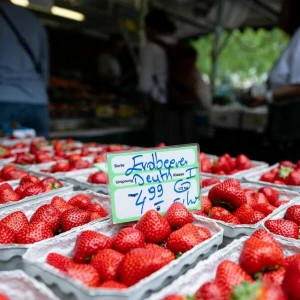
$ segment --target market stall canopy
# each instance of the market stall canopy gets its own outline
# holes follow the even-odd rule
[[[105,37],[120,30],[120,27],[125,27],[130,33],[137,33],[140,25],[140,18],[144,6],[145,0],[40,0],[30,0],[30,8],[34,9],[46,24],[54,26],[61,26],[71,28],[77,28],[87,33]],[[206,34],[214,30],[217,20],[219,0],[147,0],[148,6],[154,6],[165,10],[176,23],[178,27],[177,34],[178,38],[184,38]],[[251,27],[272,27],[278,24],[279,17],[284,0],[223,0],[222,18],[223,26],[228,29]],[[80,13],[84,16],[83,22],[78,22],[55,16],[50,12],[53,5],[73,10]]]

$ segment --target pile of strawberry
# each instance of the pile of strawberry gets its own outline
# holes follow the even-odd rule
[[[36,176],[28,174],[21,179],[19,184],[17,188],[13,189],[9,183],[2,183],[0,186],[0,204],[4,204],[10,202],[15,202],[20,200],[24,198],[36,195],[52,190],[60,188],[63,186],[60,181],[52,177],[47,177],[41,180]]]
[[[92,164],[88,161],[81,158],[75,158],[77,159],[72,158],[74,157],[73,155],[71,159],[67,160],[60,160],[58,161],[48,169],[41,169],[40,171],[44,173],[49,173],[66,172],[83,169],[90,168],[92,167]]]
[[[263,230],[256,230],[249,239],[245,241],[238,263],[229,260],[225,260],[220,263],[217,268],[215,279],[205,283],[199,288],[195,294],[193,299],[198,300],[227,300],[231,299],[252,300],[293,300],[300,299],[299,280],[300,282],[300,254],[284,257],[282,249],[280,245],[270,234]],[[169,295],[163,300],[179,300],[190,299],[179,295]]]
[[[273,188],[263,187],[256,191],[254,189],[248,188],[243,189],[240,183],[237,179],[229,179],[221,183],[216,185],[209,190],[208,197],[201,195],[201,201],[202,203],[200,211],[196,211],[195,214],[237,225],[240,224],[255,224],[263,219],[270,214],[281,205],[286,204],[289,200],[279,199],[279,192]]]
[[[94,287],[120,289],[128,287],[133,285],[165,266],[182,254],[208,239],[212,236],[209,230],[205,227],[197,226],[193,224],[193,216],[181,203],[175,202],[169,209],[164,217],[159,214],[156,210],[151,210],[144,214],[140,221],[133,226],[122,229],[112,238],[101,233],[93,231],[84,231],[78,237],[70,258],[57,253],[49,253],[47,257],[47,263],[64,272],[69,276],[80,281],[84,284],[90,287]]]
[[[249,158],[243,154],[237,155],[236,159],[232,158],[229,154],[225,154],[221,156],[219,156],[217,160],[215,162],[204,153],[202,151],[199,155],[199,161],[202,173],[203,172],[208,173],[212,173],[218,175],[231,175],[241,171],[249,169],[254,167]]]
[[[4,144],[5,143],[1,144],[0,143],[0,147],[4,147],[11,150],[23,149],[29,147],[27,146],[29,145],[24,142],[20,142],[22,141],[18,142],[13,145],[9,146]]]
[[[24,177],[29,174],[29,173],[23,170],[20,170],[16,168],[17,167],[11,165],[7,165],[0,170],[0,182],[22,179]]]
[[[31,217],[29,220],[22,211],[16,211],[3,218],[0,222],[0,244],[12,244],[16,243],[21,244],[30,244],[53,237],[55,235],[71,230],[71,229],[88,223],[92,221],[106,217],[108,214],[104,208],[99,203],[92,203],[91,199],[86,194],[77,194],[68,201],[59,196],[53,197],[50,204],[45,204],[39,207]]]
[[[291,206],[287,209],[283,219],[269,220],[264,223],[265,227],[271,232],[278,235],[283,236],[288,238],[299,239],[300,214],[300,205],[295,205]]]
[[[90,174],[87,180],[87,182],[95,184],[108,184],[108,177],[106,173],[104,172],[99,171],[97,172],[96,172],[92,174]]]
[[[213,178],[208,178],[201,180],[201,188],[203,188],[213,185],[220,183],[222,182],[217,178],[215,178],[211,177]]]
[[[260,178],[261,181],[269,182],[271,183],[283,185],[291,185],[296,186],[300,185],[300,161],[298,161],[296,165],[290,161],[284,161],[280,162],[278,167],[272,169],[266,173],[262,174]]]

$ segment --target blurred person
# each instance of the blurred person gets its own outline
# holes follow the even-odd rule
[[[254,101],[255,105],[266,104],[270,104],[277,101],[295,99],[300,100],[300,19],[298,15],[300,8],[300,2],[297,0],[286,0],[284,4],[281,16],[280,24],[279,24],[282,29],[292,36],[291,40],[286,48],[271,71],[267,83],[268,89],[266,93],[256,97],[251,97]]]
[[[185,143],[196,142],[197,137],[196,133],[195,114],[196,106],[203,94],[200,89],[203,84],[202,78],[195,66],[196,58],[196,51],[190,47],[178,45],[174,35],[176,28],[165,12],[157,9],[152,9],[147,15],[145,21],[145,29],[147,41],[140,54],[139,90],[149,97],[152,103],[150,112],[149,129],[152,139],[152,143],[155,145],[162,142],[172,145]]]
[[[1,108],[0,113],[0,123],[8,123],[17,122],[23,126],[35,129],[38,135],[48,136],[49,126],[49,114],[48,107],[47,86],[49,74],[49,66],[48,45],[46,32],[41,24],[38,20],[32,13],[25,9],[14,5],[8,1],[0,0],[0,104]]]
[[[118,59],[118,56],[122,50],[125,44],[122,35],[116,34],[110,35],[110,37],[105,48],[103,49],[98,58],[98,73],[101,85],[105,87],[115,87],[119,85],[121,80],[122,72],[120,63]]]

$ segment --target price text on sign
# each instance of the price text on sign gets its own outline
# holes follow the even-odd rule
[[[112,208],[113,222],[116,223],[128,222],[140,219],[143,214],[152,208],[162,213],[166,212],[172,203],[178,201],[182,203],[190,210],[200,209],[200,189],[199,178],[198,145],[196,144],[180,147],[172,147],[156,149],[151,149],[142,151],[110,154],[107,155],[107,161],[109,180],[109,185]]]

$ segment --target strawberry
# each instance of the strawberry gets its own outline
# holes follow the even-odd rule
[[[225,157],[224,156],[220,156],[217,160],[217,161],[212,167],[212,173],[218,174],[220,172],[224,172],[224,174],[229,174],[231,170],[231,167],[229,163]]]
[[[270,233],[265,230],[259,229],[260,230],[256,230],[251,236],[251,237],[255,237],[262,240],[263,241],[267,243],[273,244],[276,247],[281,251],[281,247],[277,240],[275,240],[275,238]]]
[[[272,189],[274,188],[267,187],[263,187],[258,190],[258,192],[263,193],[266,197],[269,203],[272,204],[273,204],[278,201],[279,197],[279,193],[278,190]]]
[[[96,212],[103,217],[109,216],[108,215],[108,214],[104,208],[98,203],[92,203],[88,205],[86,209],[89,212]]]
[[[241,154],[237,156],[235,162],[236,164],[236,168],[239,170],[244,170],[248,169],[253,168],[253,166],[249,158],[246,156],[242,154]]]
[[[265,270],[268,269],[274,268],[281,265],[283,261],[283,256],[282,249],[275,244],[266,242],[252,235],[248,240],[245,241],[239,260],[240,266],[248,273],[252,275]]]
[[[111,247],[112,243],[111,239],[108,237],[100,233],[94,231],[88,230],[86,230],[81,233],[78,237],[73,251],[73,261],[77,263],[85,263],[90,261],[93,255],[94,255],[100,250],[106,249]]]
[[[298,239],[299,235],[299,229],[297,224],[292,221],[286,220],[267,220],[264,224],[267,229],[273,233],[279,235],[290,238]]]
[[[8,227],[1,224],[0,225],[0,244],[13,244],[15,241],[15,232],[11,229]]]
[[[223,206],[230,209],[234,209],[239,207],[242,205],[247,203],[247,198],[246,200],[245,192],[239,187],[237,187],[237,184],[235,180],[231,179],[229,179],[220,184],[214,186],[209,192],[208,196],[214,206]],[[240,186],[239,181],[238,184]]]
[[[224,208],[216,206],[212,208],[209,214],[210,218],[228,223],[237,225],[241,223],[240,222],[239,219]]]
[[[157,244],[162,242],[167,238],[171,231],[170,225],[169,224],[164,217],[159,214],[156,210],[148,210],[142,217],[136,225],[136,229],[140,230],[144,235],[145,237],[145,241],[148,243],[157,243]]]
[[[234,213],[234,217],[235,215],[239,220],[241,224],[255,224],[265,218],[265,215],[261,213],[254,210],[250,205],[246,204],[237,209]]]
[[[289,200],[280,200],[278,201],[273,204],[275,207],[279,207],[288,203],[289,203]]]
[[[25,176],[21,179],[20,184],[21,185],[22,185],[29,182],[30,183],[39,183],[40,181],[38,177],[34,175],[29,174]]]
[[[200,210],[204,212],[206,214],[208,214],[212,207],[212,204],[210,200],[207,196],[201,196],[201,208]]]
[[[186,252],[194,247],[204,241],[204,240],[200,235],[198,231],[198,227],[193,224],[186,224],[181,228],[175,231],[170,234],[167,240],[166,247],[176,254]]]
[[[87,209],[90,204],[91,204],[91,200],[87,195],[83,194],[77,194],[69,199],[68,203],[74,207],[81,209]]]
[[[54,196],[56,197],[53,197],[51,201],[51,205],[61,212],[62,213],[67,210],[73,208],[73,206],[66,202],[63,198],[59,196]]]
[[[94,173],[89,176],[87,181],[94,184],[108,184],[108,177],[106,173],[104,172],[97,172],[95,173]]]
[[[182,203],[178,202],[174,202],[169,208],[166,213],[165,218],[173,230],[174,229],[180,228],[186,224],[191,223],[193,223],[194,218],[192,213],[188,211],[188,210]]]
[[[85,264],[70,264],[67,268],[67,273],[70,277],[79,281],[85,285],[89,287],[98,287],[100,283],[100,277],[98,273],[93,266]]]
[[[27,172],[23,170],[19,170],[15,169],[16,170],[12,170],[6,173],[6,180],[14,180],[21,179],[26,176],[27,176],[28,173]]]
[[[16,158],[14,163],[22,165],[27,165],[32,164],[34,163],[35,157],[32,155],[28,153],[19,153],[21,154],[17,154]]]
[[[161,256],[165,259],[168,264],[176,258],[173,252],[172,252],[168,249],[163,247],[156,244],[153,244],[149,243],[151,244],[146,244],[145,248],[150,250],[156,253]]]
[[[279,167],[283,166],[288,168],[292,168],[292,169],[296,168],[296,165],[290,161],[283,161],[279,162]]]
[[[260,280],[253,283],[245,282],[243,282],[238,286],[235,287],[231,299],[243,299],[264,300],[287,300],[287,299],[282,289],[279,285],[275,284],[272,284],[268,282],[263,282]]]
[[[42,221],[46,222],[52,230],[55,233],[58,229],[60,224],[60,220],[61,214],[57,209],[50,204],[44,204],[36,210],[36,212],[31,216],[30,223]]]
[[[1,176],[2,178],[7,180],[6,175],[9,171],[17,169],[15,168],[17,167],[10,165],[6,165],[8,166],[4,166],[1,171]]]
[[[272,283],[274,284],[281,285],[283,281],[286,270],[283,268],[279,268],[281,269],[273,270],[269,271],[263,274],[262,278],[263,282],[268,282],[272,284]]]
[[[254,195],[255,197],[256,191],[254,189],[248,188],[246,189],[244,189],[245,194],[247,203],[248,204],[252,207],[254,207],[252,206],[256,204],[256,202],[254,200]]]
[[[116,281],[106,281],[99,285],[99,288],[111,289],[115,289],[119,290],[121,289],[125,289],[128,287],[124,284]]]
[[[200,210],[196,210],[192,212],[195,213],[193,214],[203,217],[207,217],[209,216]]]
[[[127,286],[131,286],[135,284],[141,280],[151,275],[151,274],[165,266],[167,263],[165,259],[161,256],[157,255],[157,253],[148,249],[142,248],[136,248],[127,253],[123,259],[119,267],[118,274],[119,279],[120,278],[121,282],[127,285]]]
[[[0,300],[10,300],[10,298],[9,298],[5,295],[1,293],[0,294]]]
[[[268,182],[272,183],[276,175],[276,174],[269,172],[268,173],[262,174],[260,178],[260,181]]]
[[[70,165],[68,161],[58,161],[56,164],[51,167],[51,173],[64,172],[68,172],[70,168]]]
[[[259,212],[263,214],[265,216],[267,216],[272,213],[275,209],[275,207],[270,204],[264,203],[258,203],[260,204],[255,204],[253,207],[254,210]]]
[[[287,179],[287,183],[288,185],[299,186],[300,184],[300,172],[298,171],[293,171],[288,175]]]
[[[300,258],[300,254],[296,254],[292,255],[285,257],[282,265],[284,268],[287,268],[290,263],[297,258]]]
[[[294,205],[290,207],[286,210],[285,216],[284,218],[288,220],[292,221],[298,225],[299,227],[300,225],[300,205]]]
[[[135,248],[141,248],[145,247],[145,238],[144,234],[140,231],[134,228],[123,228],[113,239],[113,243],[112,247],[116,250],[124,254]]]
[[[1,189],[0,192],[0,204],[4,204],[8,202],[12,202],[19,201],[21,199],[20,195],[11,189]]]
[[[21,196],[23,197],[23,198],[32,196],[40,194],[45,192],[45,188],[39,183],[38,184],[34,184],[30,186],[25,189]]]
[[[286,271],[284,279],[282,285],[282,287],[287,296],[289,300],[295,300],[300,299],[300,292],[299,288],[300,282],[300,258],[297,258],[291,262],[286,269]]]
[[[8,227],[14,231],[16,233],[18,233],[21,229],[29,224],[29,223],[25,214],[21,211],[16,211],[3,218],[0,222],[0,224]]]
[[[172,295],[169,295],[162,299],[163,300],[186,300],[187,298],[183,296],[175,294],[170,294]]]
[[[211,170],[213,165],[211,159],[207,157],[206,157],[202,159],[201,158],[200,164],[201,172],[210,173],[213,171]]]
[[[57,179],[53,177],[47,177],[45,178],[41,181],[42,186],[43,185],[45,189],[46,190],[48,191],[56,189],[63,187],[63,184]]]
[[[226,152],[223,156],[227,161],[231,169],[234,169],[236,165],[236,163],[234,159],[227,153]]]
[[[217,178],[206,178],[208,179],[203,179],[201,182],[201,188],[203,188],[213,185],[221,183],[221,181]]]
[[[65,272],[67,271],[67,267],[72,263],[71,259],[63,255],[56,253],[49,253],[47,256],[46,261],[48,264],[60,270]]]
[[[23,184],[18,186],[15,190],[15,192],[19,194],[20,195],[22,195],[26,189],[30,186],[34,185],[34,183],[30,182],[25,182],[27,183],[23,183]]]
[[[253,198],[253,202],[254,202],[252,206],[259,204],[269,204],[269,202],[266,196],[262,193],[259,192],[255,194]]]
[[[216,273],[216,277],[215,281],[217,285],[222,287],[224,294],[229,295],[234,287],[238,285],[242,282],[245,281],[249,282],[253,282],[251,276],[246,273],[239,265],[229,260],[224,260],[218,265]]]
[[[77,159],[79,160],[74,160],[70,162],[70,170],[77,170],[81,169],[90,168],[92,166],[90,162],[87,161],[82,159]]]
[[[75,227],[81,226],[90,222],[90,214],[87,212],[76,208],[72,208],[63,212],[61,216],[61,226],[63,230],[63,231],[67,231]]]
[[[113,280],[114,282],[117,278],[117,274],[120,264],[124,257],[124,255],[112,249],[103,249],[98,252],[93,258],[91,262],[91,264],[97,271],[101,277],[102,281],[108,281]]]
[[[96,220],[103,219],[104,216],[98,212],[91,212],[90,215],[90,220],[91,222]]]
[[[53,237],[53,233],[51,229],[47,223],[45,222],[36,222],[28,225],[22,228],[16,235],[16,239],[17,243],[22,244],[30,244]]]
[[[223,287],[219,286],[215,281],[210,281],[212,282],[207,282],[202,285],[196,292],[194,296],[195,299],[198,300],[224,300],[227,295],[225,295],[225,291],[224,291]]]
[[[12,186],[8,183],[4,183],[0,185],[0,191],[9,190],[13,190]]]

